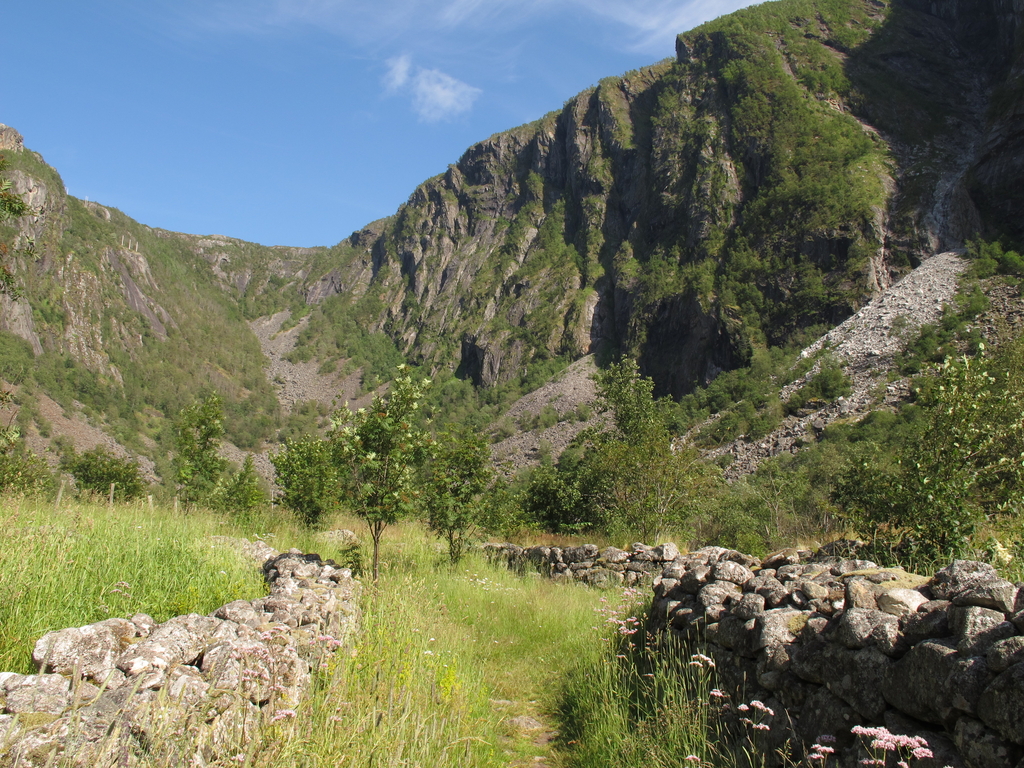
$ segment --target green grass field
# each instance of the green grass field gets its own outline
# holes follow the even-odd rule
[[[707,743],[706,676],[690,674],[685,655],[652,653],[643,641],[642,610],[649,598],[644,590],[602,592],[581,586],[555,584],[538,576],[519,576],[472,555],[454,569],[446,561],[442,547],[416,523],[391,528],[385,537],[380,582],[374,585],[364,578],[361,631],[352,649],[340,652],[316,672],[314,693],[290,718],[270,725],[270,737],[234,762],[251,766],[546,766],[572,768],[639,765],[677,765],[688,754],[721,764],[721,757]],[[32,644],[46,631],[143,611],[160,621],[185,612],[208,613],[226,601],[265,594],[259,569],[228,549],[210,546],[211,535],[263,536],[277,549],[298,548],[338,557],[286,519],[238,524],[212,514],[177,515],[161,508],[73,504],[58,511],[45,502],[9,501],[0,504],[8,537],[0,562],[0,587],[8,598],[0,607],[0,669],[30,672]],[[641,628],[631,636],[619,628]]]

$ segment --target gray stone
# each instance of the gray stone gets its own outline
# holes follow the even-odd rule
[[[828,661],[828,654],[832,644],[820,637],[796,645],[790,650],[792,672],[802,680],[820,685],[824,685],[829,676]]]
[[[630,553],[614,547],[608,547],[600,551],[599,555],[599,559],[609,563],[622,564],[629,560]]]
[[[5,685],[6,712],[10,714],[45,713],[57,715],[62,713],[71,703],[71,689],[70,680],[58,674],[41,674],[39,675],[29,675]]]
[[[834,575],[838,576],[859,571],[877,569],[879,566],[872,561],[856,559],[850,559],[841,561],[832,567],[831,571]]]
[[[857,649],[872,645],[877,646],[883,653],[892,654],[895,650],[899,632],[899,623],[895,616],[876,610],[853,608],[844,611],[837,625],[836,640],[850,649]]]
[[[127,638],[117,632],[115,626],[96,624],[50,632],[36,642],[32,655],[34,663],[42,670],[71,676],[76,672],[87,678],[99,682],[107,680],[119,657],[128,644]],[[131,637],[134,637],[134,624],[124,621],[131,628]]]
[[[1024,662],[1024,637],[1018,635],[997,641],[991,645],[986,653],[986,662],[990,670],[995,673],[999,673],[1018,663]]]
[[[746,593],[738,600],[733,603],[730,607],[731,612],[736,616],[745,620],[751,619],[765,611],[765,600],[763,596],[755,593]]]
[[[898,617],[915,614],[920,606],[929,601],[920,591],[910,589],[898,588],[883,592],[877,595],[876,602],[878,609]]]
[[[768,608],[775,608],[782,604],[788,596],[789,592],[783,584],[774,576],[758,576],[746,584],[748,588],[752,586],[753,591],[765,598],[765,603]]]
[[[679,582],[677,579],[666,578],[660,576],[655,578],[653,586],[655,597],[660,598],[667,595],[678,586]]]
[[[568,564],[595,560],[599,552],[598,546],[591,544],[575,547],[569,547],[562,550],[562,561]]]
[[[731,582],[741,586],[755,577],[751,570],[740,564],[732,561],[727,560],[718,562],[712,569],[712,578],[717,581]]]
[[[954,606],[975,606],[992,609],[1007,614],[1013,614],[1016,599],[1017,589],[1015,585],[1008,581],[1000,579],[995,579],[978,584],[959,591],[952,599]]]
[[[954,731],[954,743],[962,756],[970,768],[1014,768],[1020,759],[1022,751],[1020,747],[1004,740],[978,720],[966,716],[958,719]]]
[[[780,566],[799,564],[801,559],[798,549],[792,548],[787,548],[768,555],[762,562],[763,568],[776,568]]]
[[[803,627],[806,616],[803,612],[785,608],[767,610],[754,618],[756,638],[754,644],[754,648],[764,648],[780,644],[794,642],[796,633]]]
[[[775,577],[782,582],[788,582],[793,581],[803,575],[806,570],[806,566],[798,564],[777,567]]]
[[[985,724],[994,730],[1003,738],[1017,744],[1024,744],[1024,717],[1020,717],[1024,709],[1024,663],[1018,663],[999,674],[983,692],[976,705],[977,715]]]
[[[622,573],[606,568],[592,568],[584,573],[582,581],[590,586],[600,588],[609,588],[618,587],[622,585],[624,578]]]
[[[1019,633],[1024,634],[1024,610],[1021,610],[1014,614],[1011,620],[1015,627]]]
[[[653,548],[652,552],[655,560],[666,561],[674,561],[680,554],[678,547],[674,543],[666,542]]]
[[[824,599],[828,597],[829,593],[829,589],[825,586],[808,579],[804,579],[798,582],[797,587],[805,595],[810,599]]]
[[[852,651],[837,645],[830,645],[826,648],[824,661],[830,670],[827,685],[830,690],[856,710],[861,717],[870,721],[878,721],[882,716],[886,707],[886,702],[881,692],[881,685],[893,661],[873,647]]]
[[[253,627],[258,627],[265,622],[265,616],[261,612],[257,612],[253,607],[251,601],[237,600],[223,606],[215,611],[213,617]]]
[[[957,656],[953,642],[941,640],[926,640],[911,648],[904,656],[889,667],[881,685],[882,695],[891,705],[914,718],[927,722],[942,724],[949,720],[953,710],[947,682]]]
[[[825,687],[821,687],[808,695],[802,707],[802,712],[796,724],[796,731],[803,740],[809,743],[818,738],[819,735],[826,734],[838,735],[849,732],[849,728],[861,723],[861,719],[851,707]]]
[[[711,568],[706,565],[697,565],[683,573],[679,581],[679,588],[684,592],[696,595],[709,581],[711,574]]]
[[[950,701],[954,707],[968,714],[974,714],[977,703],[985,689],[995,676],[988,668],[984,658],[980,657],[955,658],[951,663],[947,685],[951,695]]]
[[[954,606],[949,611],[950,626],[957,641],[957,648],[960,653],[970,656],[983,655],[994,642],[1015,635],[1015,628],[1011,623],[1005,620],[1002,612],[975,606]]]
[[[717,640],[719,645],[732,650],[737,654],[751,658],[755,658],[756,652],[754,645],[754,619],[746,620],[734,615],[725,615],[720,619]]]
[[[929,585],[934,598],[951,600],[960,593],[988,582],[1001,580],[992,565],[975,561],[956,560],[950,565],[936,573]]]
[[[846,582],[844,600],[846,609],[859,609],[874,610],[878,608],[875,589],[873,584],[862,578],[851,578]]]
[[[923,610],[930,604],[926,603],[917,613],[901,617],[900,622],[901,631],[908,644],[913,645],[926,639],[948,637],[953,633],[949,625],[948,613],[945,607],[938,608],[928,611]],[[941,605],[946,607],[950,605],[947,601],[941,601]],[[934,605],[940,604],[940,601],[934,601]]]
[[[710,606],[721,605],[730,597],[741,593],[739,586],[732,582],[724,581],[714,581],[701,588],[697,596],[698,602],[707,610]]]

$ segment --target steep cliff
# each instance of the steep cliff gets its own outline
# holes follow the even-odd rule
[[[488,386],[516,375],[530,360],[616,350],[637,354],[662,393],[681,394],[746,360],[752,346],[785,344],[793,335],[842,320],[914,263],[979,232],[1020,236],[1020,192],[1013,186],[1021,156],[1018,12],[1006,3],[905,3],[896,7],[871,0],[783,0],[738,12],[680,36],[675,60],[604,81],[539,121],[492,137],[470,148],[446,173],[422,184],[394,216],[355,234],[337,249],[338,263],[305,286],[310,302],[336,295],[356,300],[413,360],[458,366],[477,382]]]
[[[69,416],[77,413],[90,419],[135,451],[165,458],[170,441],[169,419],[194,398],[216,388],[225,396],[232,439],[246,447],[254,447],[279,425],[278,403],[264,373],[259,345],[245,321],[244,310],[276,305],[276,288],[285,293],[290,279],[296,305],[302,302],[294,287],[295,275],[317,255],[300,249],[266,248],[227,238],[181,235],[141,225],[115,209],[68,196],[59,175],[37,154],[25,149],[17,132],[3,126],[3,147],[12,188],[32,207],[32,214],[7,223],[0,235],[11,249],[8,261],[22,296],[0,295],[0,380],[18,388],[24,427],[50,431],[41,410],[42,393],[59,402]],[[259,283],[260,297],[248,290],[253,282]]]
[[[167,436],[165,418],[205,388],[219,389],[228,401],[234,440],[248,448],[273,434],[282,417],[248,321],[285,311],[302,323],[293,357],[329,374],[351,353],[353,333],[385,364],[399,351],[412,362],[455,371],[483,386],[500,385],[545,359],[635,354],[661,394],[681,395],[748,361],[752,350],[766,346],[800,346],[847,317],[917,263],[974,235],[1024,240],[1024,84],[1023,10],[1016,0],[780,0],[729,15],[679,36],[674,59],[602,81],[544,118],[477,143],[444,173],[421,184],[395,215],[370,224],[330,249],[268,248],[224,237],[184,235],[146,227],[111,209],[67,196],[59,176],[11,130],[0,126],[0,145],[10,161],[13,186],[37,211],[0,233],[12,245],[36,242],[33,254],[18,250],[13,265],[25,299],[0,296],[0,377],[11,383],[31,380],[64,405],[77,400],[140,448]]]

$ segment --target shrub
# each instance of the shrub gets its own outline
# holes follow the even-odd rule
[[[98,446],[81,454],[75,453],[73,449],[62,461],[62,465],[74,478],[79,489],[93,492],[102,495],[108,494],[112,484],[114,487],[114,499],[119,500],[129,500],[141,497],[145,494],[147,486],[141,475],[138,464],[130,458],[117,456],[108,452],[104,446]]]
[[[40,495],[48,493],[53,489],[54,477],[45,461],[35,454],[21,446],[16,449],[0,452],[0,493],[7,494]]]

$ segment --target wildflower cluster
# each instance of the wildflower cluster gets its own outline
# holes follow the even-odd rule
[[[835,754],[835,749],[832,745],[837,741],[834,736],[826,734],[827,735],[820,735],[816,741],[811,747],[811,752],[807,755],[807,759],[813,764],[821,763],[823,766],[829,755]]]
[[[623,589],[617,605],[611,605],[606,597],[600,599],[602,606],[593,610],[605,616],[605,624],[615,627],[615,633],[622,636],[633,636],[641,629],[642,621],[637,615],[625,615],[631,611],[630,606],[635,605],[638,597],[643,594],[640,590],[631,587]]]
[[[854,726],[850,731],[855,735],[871,739],[870,748],[873,757],[863,759],[859,762],[865,766],[885,766],[888,753],[894,753],[900,757],[896,764],[901,768],[909,768],[909,759],[928,759],[934,757],[932,750],[928,748],[927,742],[923,737],[894,734],[884,727],[877,727],[871,728],[860,726]]]
[[[775,713],[773,710],[759,700],[753,700],[748,704],[741,704],[737,706],[737,710],[745,714],[749,712],[757,719],[756,721],[749,716],[741,717],[740,722],[759,731],[768,731],[771,727],[763,720],[766,718],[774,717]]]

